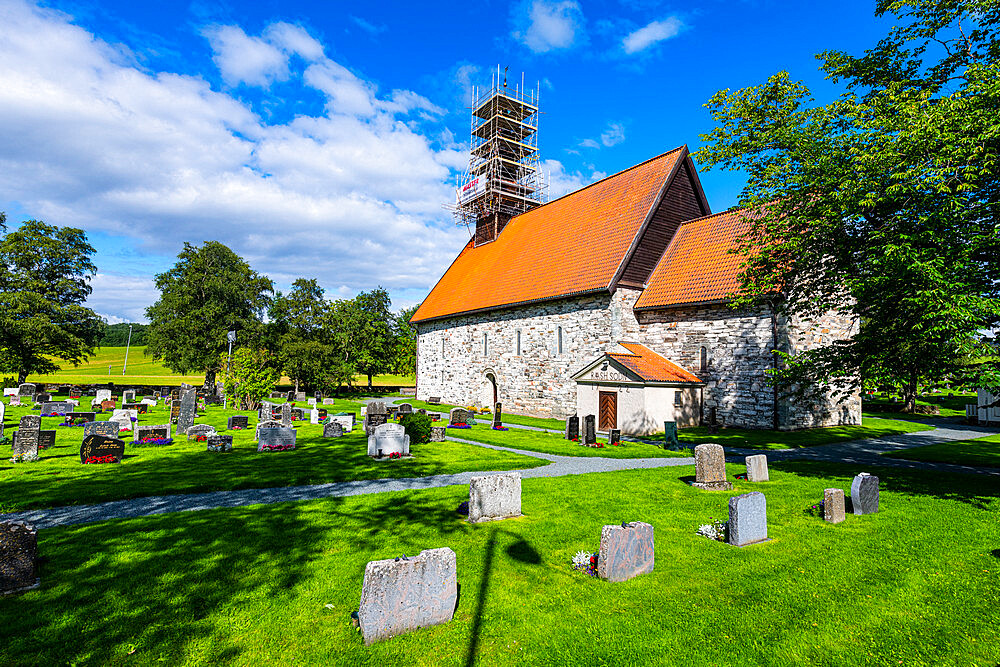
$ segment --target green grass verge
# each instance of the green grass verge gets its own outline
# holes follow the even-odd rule
[[[980,466],[1000,468],[1000,434],[979,439],[948,442],[922,446],[885,454],[884,456],[901,459],[918,461],[939,462],[971,466]]]
[[[42,418],[42,429],[56,429],[56,447],[39,452],[39,462],[11,464],[6,457],[0,459],[0,511],[92,503],[153,495],[301,485],[362,479],[425,476],[475,470],[501,470],[531,468],[545,463],[537,459],[460,443],[427,443],[412,446],[413,459],[375,462],[367,456],[367,440],[361,427],[339,439],[322,439],[322,426],[296,422],[297,450],[289,452],[257,454],[253,428],[257,421],[256,414],[209,406],[206,414],[195,422],[212,424],[219,432],[234,435],[234,452],[223,454],[206,452],[204,443],[188,442],[183,435],[172,446],[157,447],[126,445],[126,457],[120,465],[83,465],[78,458],[83,429],[58,427],[63,418]],[[227,415],[249,414],[251,428],[244,431],[225,431]],[[170,420],[167,408],[162,403],[149,414],[140,416],[139,423],[162,424]],[[4,430],[8,435],[28,409],[7,407]],[[354,405],[346,400],[333,407],[334,411]],[[131,434],[121,435],[128,444]]]
[[[189,665],[197,664],[476,665],[968,665],[992,666],[1000,661],[999,560],[990,552],[1000,547],[1000,504],[995,480],[917,471],[869,469],[882,479],[880,513],[831,525],[803,513],[829,486],[847,487],[856,468],[832,464],[773,463],[769,484],[738,484],[733,493],[762,490],[767,494],[769,542],[740,549],[694,535],[698,525],[725,514],[729,493],[697,491],[677,479],[694,468],[644,470],[523,481],[523,519],[467,525],[454,511],[469,491],[460,487],[177,514],[43,530],[39,535],[41,590],[0,600],[5,636],[0,651],[2,664]],[[358,607],[365,562],[447,546],[456,551],[461,592],[453,621],[366,647],[348,620]],[[577,550],[597,550],[602,525],[635,520],[650,522],[655,530],[656,570],[624,583],[607,583],[570,570],[570,559]]]
[[[617,458],[665,458],[691,456],[691,450],[671,451],[652,444],[632,442],[622,442],[620,446],[606,446],[602,448],[587,447],[575,442],[565,440],[562,435],[544,432],[512,428],[507,431],[496,431],[488,424],[479,424],[469,429],[448,429],[447,434],[453,437],[519,449],[565,456]],[[601,437],[598,441],[606,443],[606,438]]]
[[[704,443],[716,443],[728,447],[761,449],[765,450],[784,449],[795,449],[858,439],[873,438],[934,429],[934,427],[909,421],[886,419],[864,416],[862,425],[830,427],[791,431],[740,429],[723,429],[711,435],[706,427],[685,428],[679,431],[679,441],[693,445]],[[662,439],[662,433],[655,437]]]
[[[502,420],[505,424],[518,424],[558,430],[563,430],[565,426],[564,420],[552,418],[543,418],[513,414],[503,411]],[[415,409],[422,408],[432,412],[439,412],[446,416],[453,407],[468,407],[443,404],[436,405],[410,398],[402,397],[396,402],[410,402]],[[492,419],[492,416],[484,415],[483,419]]]
[[[895,412],[877,412],[868,409],[863,405],[863,409],[867,414],[892,419],[917,420],[939,419],[947,417],[965,417],[965,404],[977,403],[977,397],[975,393],[957,393],[950,398],[947,394],[934,394],[917,400],[917,405],[937,405],[940,410],[940,415],[907,414]],[[864,402],[869,403],[886,403],[899,398],[886,394],[877,394]]]

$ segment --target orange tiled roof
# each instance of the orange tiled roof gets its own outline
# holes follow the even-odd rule
[[[744,210],[733,210],[684,222],[679,228],[659,263],[649,278],[647,286],[635,304],[636,310],[725,300],[739,285],[740,266],[744,256],[729,253],[729,249],[734,247],[738,239],[750,229],[751,214]]]
[[[676,164],[687,156],[686,147],[680,147],[513,218],[494,241],[475,247],[471,239],[410,320],[415,322],[486,309],[609,289],[613,279]]]
[[[612,358],[637,374],[644,380],[648,382],[703,382],[698,377],[642,345],[637,343],[621,342],[619,344],[629,350],[629,354],[619,353],[607,353]]]

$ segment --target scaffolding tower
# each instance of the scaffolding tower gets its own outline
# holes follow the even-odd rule
[[[544,203],[546,192],[545,183],[539,168],[537,145],[539,86],[532,90],[525,90],[522,73],[520,85],[508,86],[506,67],[501,74],[500,67],[492,74],[490,87],[486,90],[475,85],[472,90],[471,145],[469,168],[459,179],[455,203],[450,206],[458,225],[475,226],[475,245],[494,240],[511,218]]]

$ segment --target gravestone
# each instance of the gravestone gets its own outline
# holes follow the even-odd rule
[[[330,398],[326,398],[322,400],[322,404],[330,406],[335,405],[336,401],[335,399]]]
[[[314,406],[317,404],[317,400],[314,398],[309,398],[306,403],[310,406]]]
[[[290,404],[286,403],[281,405],[280,410],[280,421],[284,427],[291,427],[291,408]]]
[[[147,412],[151,408],[156,407],[158,404],[157,400],[150,398],[144,398],[139,402],[143,405],[147,406]]]
[[[157,400],[161,398],[161,392],[157,390],[155,390],[152,395],[154,400]]]
[[[693,486],[708,490],[731,490],[733,485],[726,480],[724,448],[719,444],[700,444],[695,447],[694,452],[696,468],[696,480]]]
[[[839,523],[845,521],[845,495],[843,490],[838,488],[829,488],[824,490],[824,520],[830,523]]]
[[[198,424],[187,429],[185,433],[189,441],[193,438],[197,438],[201,436],[207,437],[216,434],[215,428],[213,426],[206,424]]]
[[[40,430],[41,418],[39,415],[25,415],[20,418],[19,427],[22,430]]]
[[[306,415],[307,411],[303,408],[291,407],[291,416],[293,421],[301,421],[306,419]]]
[[[432,442],[444,442],[446,439],[446,427],[442,427],[432,426],[431,429],[429,441]]]
[[[403,557],[368,562],[365,571],[358,615],[359,624],[366,646],[417,629],[445,623],[452,619],[458,598],[456,554],[449,548],[423,550],[417,557]]]
[[[403,456],[409,456],[410,437],[406,434],[403,426],[395,423],[385,423],[375,427],[368,438],[368,456],[372,457],[387,456],[397,453]]]
[[[289,396],[289,400],[302,401],[306,400],[306,396],[305,392],[296,392],[293,399],[292,396]]]
[[[493,420],[493,428],[502,428],[502,403],[498,402],[495,405]]]
[[[148,409],[147,405],[143,403],[129,402],[123,402],[123,409],[131,410],[136,412],[138,414],[146,414]]]
[[[675,451],[681,449],[676,422],[672,421],[664,421],[664,448],[666,449]]]
[[[353,415],[333,415],[329,417],[328,423],[336,422],[341,425],[344,433],[348,433],[352,431],[354,420]]]
[[[6,404],[1,401],[0,402],[0,426],[1,428],[5,417],[6,405]]]
[[[40,584],[37,568],[37,530],[30,524],[23,522],[2,522],[0,526],[0,595],[6,595],[38,588]]]
[[[309,410],[310,418],[310,424],[319,424],[319,410],[315,409]]]
[[[115,409],[112,414],[112,418],[124,417],[130,420],[138,420],[138,413],[136,410],[128,409],[122,409]]]
[[[38,446],[39,450],[46,450],[55,446],[57,432],[54,428],[50,430],[38,430]],[[16,437],[17,432],[13,432],[12,437]]]
[[[297,431],[293,428],[280,426],[275,428],[263,428],[258,431],[258,452],[268,451],[272,447],[295,449]]]
[[[387,423],[388,418],[385,406],[381,401],[374,401],[368,405],[365,415],[365,423],[366,435],[371,436],[375,428]]]
[[[449,425],[460,425],[468,423],[468,411],[459,407],[451,409],[449,413]]]
[[[105,421],[93,421],[85,424],[83,430],[83,438],[92,435],[100,435],[113,438],[117,438],[119,434],[119,425],[117,422]]]
[[[320,422],[322,422],[326,419],[328,415],[328,411],[325,409],[319,409],[317,410],[318,414],[318,418]]]
[[[442,402],[440,397],[430,397],[427,399],[427,403],[433,405],[438,405]]]
[[[747,476],[747,480],[751,482],[765,482],[769,481],[769,475],[766,455],[761,454],[746,457],[745,461]]]
[[[180,401],[180,408],[177,418],[177,427],[179,433],[188,431],[186,430],[194,425],[194,421],[196,416],[196,391],[192,389],[188,389],[182,393]]]
[[[726,543],[736,546],[743,546],[767,540],[766,501],[764,494],[760,492],[752,492],[729,498],[729,517]]]
[[[280,399],[285,397],[285,393],[283,392],[276,392],[276,391],[270,393],[269,397],[273,399]]]
[[[96,391],[96,395],[95,397],[98,402],[108,401],[112,400],[112,394],[110,390],[106,389],[100,389]]]
[[[642,574],[652,572],[655,564],[654,541],[654,532],[651,524],[640,522],[633,522],[617,525],[603,525],[598,555],[597,572],[600,578],[613,582],[625,581]]]
[[[9,404],[12,406],[20,406],[21,404],[20,395],[13,395],[10,397]]]
[[[121,440],[116,438],[111,438],[99,435],[90,435],[84,439],[80,449],[80,459],[83,464],[88,458],[95,457],[113,456],[119,463],[124,456],[125,443]]]
[[[412,404],[408,403],[402,403],[398,405],[398,413],[400,417],[406,415],[413,414],[413,408]]]
[[[468,520],[473,523],[484,521],[489,521],[521,516],[521,474],[517,472],[471,477],[468,507]]]
[[[161,425],[137,425],[135,429],[134,441],[138,442],[147,439],[170,439],[171,435],[171,424],[163,424]]]
[[[66,417],[71,419],[75,421],[81,419],[84,424],[95,420],[96,416],[96,412],[80,412],[74,411],[67,414]]]
[[[24,383],[19,385],[18,390],[18,396],[34,396],[36,392],[36,386],[31,383]]]
[[[128,391],[123,391],[122,395],[122,399],[123,403],[132,403],[136,402],[136,392],[133,390],[126,390]]]
[[[566,440],[570,440],[579,441],[579,417],[575,414],[566,418],[565,437]]]
[[[586,415],[584,418],[584,426],[583,445],[591,445],[596,444],[597,440],[596,433],[596,419],[595,415]]]
[[[233,415],[227,418],[227,430],[244,430],[248,428],[249,424],[249,417],[246,415]]]
[[[878,477],[862,472],[853,479],[851,486],[851,498],[853,513],[856,515],[862,515],[876,513],[879,511],[879,481]]]
[[[322,437],[327,438],[338,438],[344,436],[344,427],[340,422],[332,421],[331,422],[324,424],[323,433]]]
[[[621,433],[620,429],[609,429],[609,445],[616,445],[620,444],[621,438]]]
[[[27,415],[21,417],[18,431],[14,435],[12,441],[13,451],[12,453],[14,457],[22,457],[27,460],[36,460],[38,455],[40,436],[40,425],[41,417],[34,415]]]
[[[213,433],[207,437],[206,444],[206,451],[211,452],[231,452],[233,447],[233,436],[229,435],[219,435]]]
[[[34,400],[38,403],[44,403],[52,401],[52,397],[50,393],[46,392],[44,393],[39,393],[34,396]]]
[[[274,420],[266,420],[258,422],[255,432],[255,440],[259,441],[260,437],[260,432],[265,429],[276,428],[281,428],[283,427],[280,421]]]
[[[119,433],[124,432],[134,432],[132,419],[124,415],[111,416],[108,421],[118,424],[119,429]]]
[[[116,402],[113,400],[105,400],[98,403],[102,411],[113,410],[116,408]]]

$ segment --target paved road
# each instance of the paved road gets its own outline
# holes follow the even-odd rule
[[[396,491],[415,490],[456,485],[467,485],[473,476],[501,472],[489,471],[424,477],[353,481],[303,486],[158,496],[89,505],[73,506],[0,514],[0,521],[26,521],[41,529],[59,526],[148,516],[166,513],[295,501]],[[1000,476],[1000,469],[978,468],[948,464],[926,463],[881,457],[881,453],[942,442],[970,439],[996,434],[996,429],[940,422],[935,430],[872,439],[851,441],[795,450],[774,450],[765,452],[770,460],[809,460],[856,464],[860,466],[887,466]],[[617,459],[597,457],[568,457],[514,449],[449,437],[453,441],[517,453],[547,461],[549,465],[519,471],[524,478],[550,477],[611,471],[694,465],[692,457],[665,458]],[[741,463],[746,455],[759,454],[761,450],[728,449],[727,461]]]

